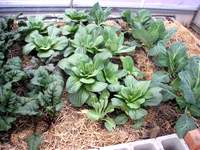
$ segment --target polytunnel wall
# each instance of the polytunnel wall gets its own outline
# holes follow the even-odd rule
[[[25,16],[26,15],[40,15],[42,14],[51,17],[56,17],[60,15],[65,9],[70,8],[87,9],[93,5],[97,2],[99,2],[101,6],[106,7],[112,7],[113,9],[112,17],[118,17],[121,12],[125,9],[131,9],[134,11],[144,8],[145,9],[149,9],[153,15],[158,16],[167,16],[172,17],[181,22],[184,26],[190,26],[192,23],[195,28],[200,28],[199,18],[200,14],[197,13],[199,8],[200,0],[0,0],[0,16],[6,15],[15,14],[19,12],[23,12]]]

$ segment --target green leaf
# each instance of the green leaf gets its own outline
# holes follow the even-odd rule
[[[125,124],[128,120],[128,119],[127,115],[123,114],[121,114],[116,117],[115,118],[115,122],[117,125],[121,125]]]
[[[49,50],[46,52],[38,52],[37,56],[41,58],[47,58],[53,55],[54,53],[54,51],[53,50]]]
[[[14,112],[21,115],[31,115],[29,116],[33,115],[37,115],[38,113],[39,106],[38,105],[36,101],[32,100],[32,101],[27,102],[22,106],[18,107],[16,111]]]
[[[117,82],[117,83],[107,85],[109,86],[107,87],[110,92],[119,92],[123,86],[121,85]]]
[[[130,73],[134,72],[133,71],[133,68],[134,64],[132,58],[129,56],[122,57],[121,55],[120,59],[122,62],[123,69],[124,69]]]
[[[38,150],[39,149],[39,145],[43,142],[42,141],[41,135],[34,133],[33,134],[33,135],[29,136],[31,137],[28,137],[27,141],[29,149],[30,150]]]
[[[144,118],[137,120],[134,121],[133,128],[136,129],[140,129],[142,126],[144,122]]]
[[[123,101],[117,98],[112,98],[111,101],[112,101],[112,105],[116,106],[117,107],[123,107],[125,104]]]
[[[60,29],[54,26],[50,26],[47,28],[48,34],[51,38],[57,37],[56,36],[62,31]]]
[[[24,46],[22,52],[23,50],[23,54],[27,55],[35,48],[37,47],[32,43],[29,43]]]
[[[97,112],[94,110],[89,110],[86,115],[87,115],[87,116],[90,120],[97,121],[101,118],[101,115]]]
[[[68,44],[68,39],[66,37],[62,36],[63,37],[58,37],[57,40],[58,42],[54,45],[53,49],[58,50],[62,51],[60,50],[64,50],[64,48],[66,48]]]
[[[143,117],[147,115],[147,111],[144,109],[138,109],[136,110],[130,110],[129,109],[128,114],[132,120],[139,120],[143,118]]]
[[[4,116],[6,117],[2,116],[0,118],[0,131],[8,131],[11,127],[11,123],[15,121],[17,119],[14,117],[8,117]]]
[[[87,79],[86,78],[82,78],[81,77],[80,82],[87,84],[91,84],[95,82],[95,79],[91,78]]]
[[[177,133],[180,138],[183,138],[186,133],[191,130],[197,128],[193,119],[193,118],[190,117],[185,114],[182,114],[181,116],[177,121],[175,126],[176,130]]]
[[[88,99],[90,95],[91,94],[84,89],[82,87],[80,90],[75,93],[71,94],[69,94],[69,100],[72,105],[76,107],[81,107]]]
[[[104,119],[105,123],[104,124],[106,128],[109,132],[113,131],[116,127],[115,121],[111,118],[109,117],[107,117]]]
[[[79,79],[75,76],[70,76],[67,81],[66,86],[67,91],[70,93],[76,93],[80,88],[82,84]]]
[[[93,21],[98,25],[99,25],[107,19],[107,18],[111,13],[111,9],[109,8],[107,8],[103,10],[99,4],[100,3],[96,3],[90,10],[89,15],[91,20]]]
[[[108,83],[100,82],[97,81],[93,84],[87,85],[85,86],[87,90],[88,90],[92,92],[100,92],[104,90],[105,88],[106,90],[107,84]]]

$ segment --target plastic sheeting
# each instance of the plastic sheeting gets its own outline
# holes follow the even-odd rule
[[[200,4],[200,0],[72,0],[73,2],[73,6],[76,7],[89,7],[93,5],[94,3],[99,2],[102,6],[106,7],[110,7],[127,8],[127,7],[132,8],[146,8],[165,9],[185,10],[197,10]],[[0,7],[70,7],[71,3],[71,0],[0,0]]]

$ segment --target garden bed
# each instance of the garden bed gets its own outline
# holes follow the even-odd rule
[[[176,119],[180,116],[180,112],[176,110],[177,105],[171,102],[163,103],[158,107],[153,107],[148,109],[148,114],[145,120],[144,124],[142,128],[138,130],[132,128],[131,121],[122,126],[117,128],[113,131],[109,132],[103,127],[101,123],[91,121],[86,117],[84,109],[77,109],[73,108],[67,101],[55,122],[51,124],[50,128],[48,130],[48,124],[40,119],[37,128],[37,132],[41,133],[43,138],[43,142],[40,148],[46,150],[53,150],[58,149],[67,150],[71,149],[72,150],[95,148],[100,146],[104,146],[121,143],[124,143],[140,139],[144,139],[174,133],[175,131],[174,127]],[[28,118],[17,120],[15,128],[12,132],[7,134],[1,135],[1,141],[5,141],[10,138],[11,140],[6,142],[7,144],[3,143],[0,145],[0,149],[5,149],[27,150],[27,144],[24,140],[33,133],[33,127],[34,129],[33,121]],[[182,41],[186,43],[188,50],[188,54],[191,56],[196,55],[200,55],[200,49],[199,45],[200,41],[187,29],[178,22],[173,20],[174,21],[165,21],[166,28],[177,27],[177,32],[170,41]],[[141,50],[136,51],[133,57],[138,68],[145,73],[146,79],[151,79],[152,75],[156,68],[145,52]],[[21,55],[17,52],[22,48],[15,46],[11,52],[9,57],[17,56]],[[23,67],[27,67],[30,66],[30,56],[23,56]],[[64,93],[62,99],[64,100],[68,99],[67,97],[67,93]],[[200,120],[198,122],[199,126],[200,126]]]
[[[128,10],[122,13],[122,19],[112,20],[107,19],[111,12],[110,8],[102,9],[97,2],[89,12],[71,10],[66,12],[61,20],[56,22],[47,22],[39,17],[30,17],[27,21],[10,18],[2,20],[0,33],[2,37],[0,44],[0,76],[2,76],[0,80],[0,149],[14,149],[25,150],[31,147],[35,150],[40,144],[40,149],[50,150],[58,149],[71,150],[87,149],[145,139],[152,138],[176,132],[181,138],[188,131],[200,126],[199,113],[200,104],[198,91],[200,87],[200,53],[199,40],[186,28],[176,21],[168,18],[164,21],[153,18],[148,11],[142,10],[135,14]]]

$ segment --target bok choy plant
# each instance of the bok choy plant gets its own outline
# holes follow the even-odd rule
[[[186,66],[178,75],[178,79],[176,82],[176,86],[179,93],[179,95],[177,95],[176,100],[179,106],[182,110],[185,110],[185,113],[181,115],[177,122],[176,123],[176,130],[179,136],[182,137],[189,131],[197,127],[196,125],[193,117],[199,118],[200,116],[200,92],[199,94],[200,86],[200,79],[199,81],[200,73],[200,58],[196,56],[190,58],[187,65]]]
[[[96,54],[98,52],[102,45],[103,41],[104,40],[102,35],[101,34],[101,29],[99,28],[94,24],[89,24],[86,26],[80,26],[74,37],[74,39],[70,42],[72,43],[72,47],[75,48],[75,52],[87,53]]]
[[[111,13],[111,8],[107,8],[103,10],[103,8],[98,4],[100,3],[97,3],[90,9],[89,14],[90,20],[93,21],[98,25],[100,25],[104,22],[105,22],[108,17]]]
[[[59,63],[58,66],[62,69],[68,74],[70,75],[70,76],[67,81],[66,86],[67,90],[69,93],[69,99],[71,103],[75,106],[79,107],[83,105],[87,100],[90,97],[91,93],[97,93],[102,91],[107,88],[107,83],[99,81],[97,78],[98,73],[103,70],[104,66],[104,63],[112,56],[108,53],[100,53],[95,55],[93,60],[87,56],[88,55],[75,53],[76,54],[74,54],[67,58],[62,59]]]
[[[133,120],[137,121],[141,120],[147,115],[147,111],[143,108],[146,106],[154,106],[159,105],[162,100],[162,94],[160,93],[161,89],[160,87],[151,87],[151,81],[137,81],[133,76],[129,75],[124,79],[124,85],[118,93],[113,96],[115,97],[111,99],[112,101],[112,103],[115,107],[120,109],[128,116]]]
[[[179,42],[175,42],[177,43],[174,43],[170,46],[171,47],[166,49],[164,45],[160,43],[159,43],[153,48],[149,50],[149,55],[152,56],[155,63],[157,65],[161,67],[166,67],[167,69],[167,70],[172,78],[176,78],[178,73],[182,70],[187,63],[188,59],[188,57],[186,51],[186,47],[183,43]]]
[[[63,35],[69,35],[73,34],[73,35],[75,34],[79,27],[79,25],[87,23],[89,18],[87,13],[83,11],[71,10],[67,10],[65,13],[64,18],[63,16],[63,20],[67,23],[62,27],[62,31]]]
[[[137,40],[145,47],[149,49],[149,48],[153,48],[158,42],[162,42],[162,43],[166,44],[174,33],[176,32],[176,28],[172,28],[168,30],[166,30],[164,24],[162,20],[157,20],[152,18],[151,14],[147,11],[145,10],[141,10],[136,14],[132,14],[132,13],[129,9],[122,14],[122,18],[130,25],[132,33],[133,38]]]
[[[19,32],[24,34],[27,35],[31,33],[31,32],[36,30],[41,34],[45,34],[46,32],[47,27],[51,24],[50,23],[46,23],[44,20],[44,17],[40,16],[36,16],[36,17],[31,16],[29,17],[28,18],[25,24],[26,25],[21,25],[19,28]]]
[[[119,55],[119,54],[132,52],[134,51],[136,47],[135,45],[133,46],[128,46],[124,45],[124,35],[125,34],[121,33],[120,32],[118,36],[116,29],[113,27],[108,26],[104,27],[103,39],[104,39],[105,48],[101,50],[108,51],[114,55]]]
[[[92,107],[94,108],[92,109],[90,109],[87,113],[87,117],[92,120],[95,121],[103,121],[105,126],[108,131],[112,131],[116,126],[115,122],[112,118],[108,116],[108,113],[110,113],[114,111],[114,107],[110,101],[109,103],[109,98],[110,94],[107,90],[103,90],[105,91],[102,91],[99,97],[99,99],[96,94],[92,94],[90,98],[88,99],[87,104]]]
[[[60,29],[59,29],[54,26],[51,26],[47,28],[48,33],[47,37],[46,35],[44,36],[40,34],[39,33],[37,30],[32,32],[31,34],[27,36],[25,40],[27,43],[23,48],[23,53],[27,55],[28,54],[32,51],[34,50],[37,51],[37,56],[41,58],[48,58],[48,57],[57,55],[59,51],[62,51],[67,47],[68,43],[68,39],[64,36],[59,36],[60,32]],[[58,52],[55,52],[56,51]]]

